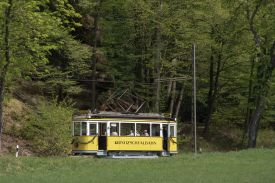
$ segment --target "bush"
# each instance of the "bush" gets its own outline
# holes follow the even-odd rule
[[[260,129],[258,132],[257,143],[257,147],[274,148],[275,148],[275,131],[272,129]]]
[[[73,111],[72,107],[64,102],[59,104],[55,101],[50,102],[42,102],[38,107],[38,112],[31,114],[30,118],[24,129],[23,133],[26,138],[31,141],[31,147],[34,153],[43,156],[48,156],[63,155],[68,153],[70,149],[71,133],[71,122]]]

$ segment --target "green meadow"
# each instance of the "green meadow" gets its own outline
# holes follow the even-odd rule
[[[246,150],[237,152],[219,153],[205,153],[196,155],[183,153],[173,157],[163,157],[155,159],[112,159],[102,158],[80,157],[23,157],[15,158],[11,156],[4,156],[0,157],[0,183],[11,183],[13,182],[28,183],[32,182],[37,183],[59,182],[70,183],[102,183],[119,183],[123,182],[138,183],[158,183],[162,182],[185,183],[202,183],[206,182],[211,183],[257,183],[275,183],[275,149],[256,149],[254,150]]]

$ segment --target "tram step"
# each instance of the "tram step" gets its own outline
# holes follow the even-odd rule
[[[97,152],[97,156],[107,156],[107,152],[104,150],[98,150]]]
[[[167,157],[171,155],[170,154],[168,151],[162,151],[161,156]]]

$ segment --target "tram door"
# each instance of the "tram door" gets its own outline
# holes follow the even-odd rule
[[[163,124],[163,149],[167,151],[168,149],[168,125],[167,124]]]
[[[101,150],[106,150],[107,148],[107,124],[105,123],[98,123],[99,127],[98,138],[99,143],[98,141],[98,149]]]
[[[173,152],[177,151],[177,140],[176,135],[177,137],[176,130],[176,126],[177,125],[173,124],[174,125],[170,124],[168,130],[168,151],[171,151],[169,152],[173,151]]]

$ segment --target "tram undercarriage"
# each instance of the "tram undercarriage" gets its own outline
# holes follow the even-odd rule
[[[168,151],[154,152],[150,152],[132,151],[112,151],[108,152],[103,150],[98,150],[100,151],[74,151],[73,150],[72,155],[77,156],[83,156],[81,155],[90,156],[104,157],[119,158],[155,158],[161,156],[166,157],[175,155],[178,152],[172,153]]]

